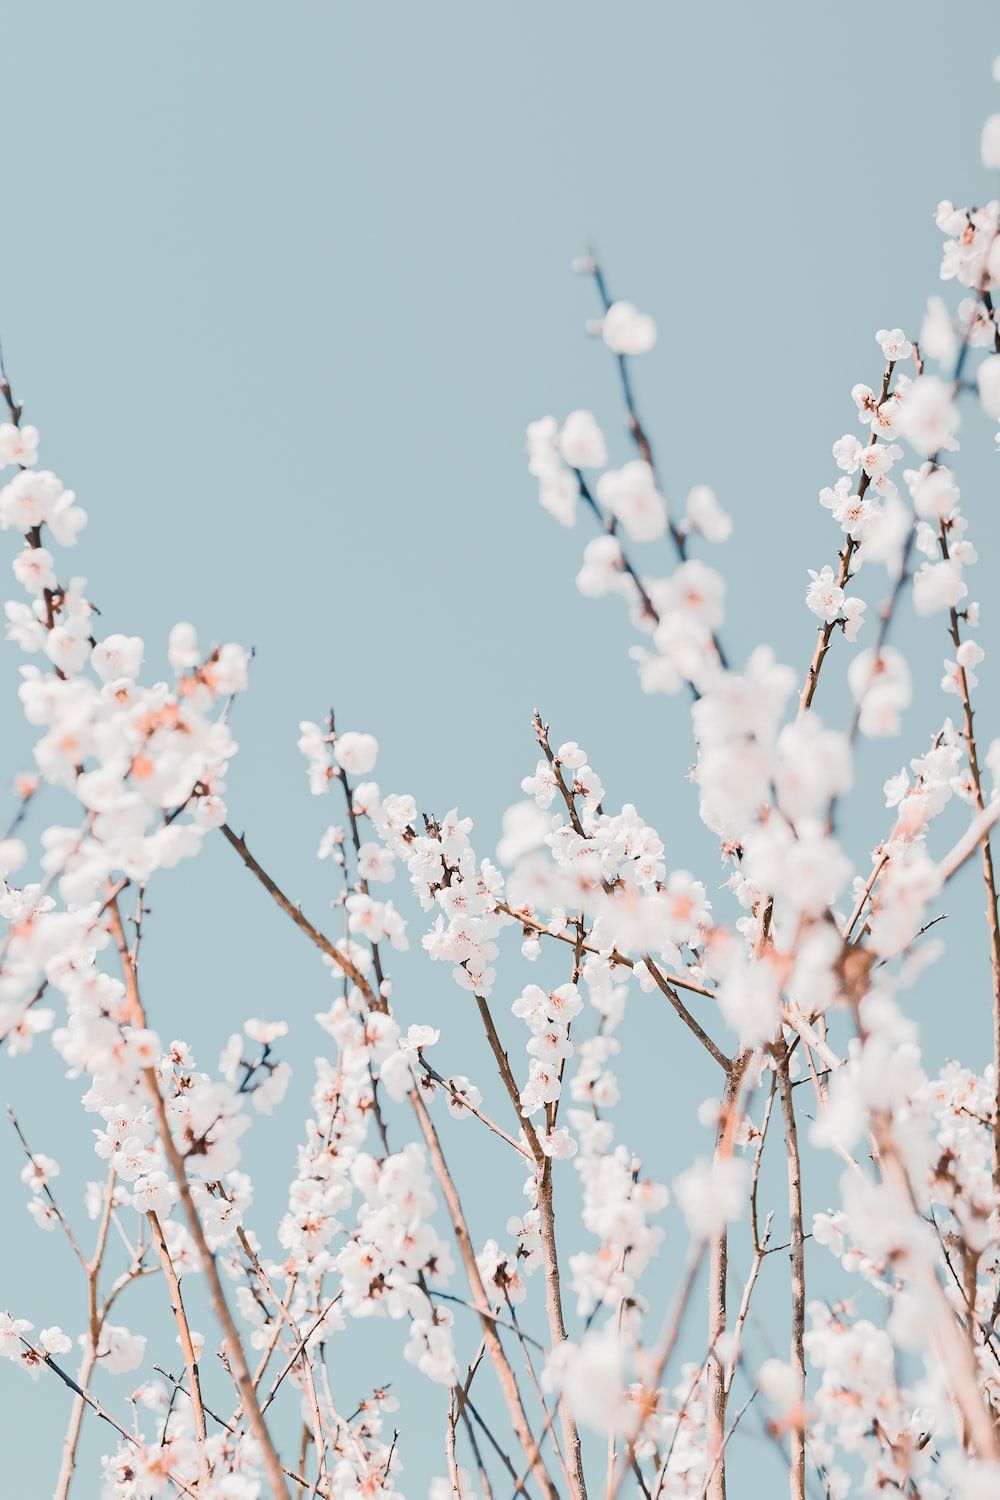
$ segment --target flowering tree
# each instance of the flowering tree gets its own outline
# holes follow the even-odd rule
[[[12,568],[23,594],[6,605],[8,639],[26,656],[18,697],[38,740],[1,853],[0,1035],[12,1067],[47,1033],[92,1120],[100,1180],[67,1190],[37,1121],[12,1116],[34,1225],[63,1238],[81,1290],[79,1321],[66,1333],[8,1287],[0,1354],[50,1386],[44,1420],[66,1424],[52,1493],[98,1493],[77,1457],[85,1422],[107,1435],[100,1493],[121,1500],[179,1494],[210,1500],[400,1496],[409,1431],[433,1423],[441,1442],[434,1496],[721,1497],[755,1490],[735,1461],[744,1422],[757,1421],[786,1463],[791,1496],[865,1494],[977,1500],[1000,1493],[1000,931],[990,833],[999,814],[1000,740],[983,745],[974,726],[979,613],[965,576],[975,562],[955,464],[963,402],[1000,421],[1000,202],[977,209],[938,205],[943,277],[965,289],[955,308],[932,297],[917,338],[880,328],[870,383],[853,387],[854,427],[831,446],[839,478],[822,492],[837,560],[810,572],[805,602],[819,626],[797,669],[727,633],[722,575],[699,554],[727,543],[731,521],[706,486],[672,509],[634,393],[632,362],[655,343],[653,319],[611,296],[596,259],[576,264],[599,296],[598,335],[617,367],[632,452],[612,467],[604,435],[586,410],[532,423],[527,446],[542,505],[562,524],[593,523],[576,583],[585,597],[618,594],[630,609],[640,687],[691,707],[697,805],[728,869],[722,896],[709,903],[706,880],[668,865],[659,833],[605,787],[582,749],[534,716],[537,762],[505,819],[495,863],[474,848],[471,819],[376,785],[377,740],[327,719],[300,725],[311,792],[340,802],[318,850],[333,870],[335,934],[311,922],[230,824],[225,801],[232,701],[248,687],[248,653],[232,643],[204,650],[189,623],[170,632],[169,679],[143,684],[143,640],[101,631],[97,610],[66,561],[87,520],[73,493],[39,463],[40,441],[2,367],[0,527],[23,538]],[[311,1104],[280,1224],[256,1222],[240,1142],[253,1112],[267,1116],[286,1094],[285,1021],[246,1020],[215,1066],[144,1007],[141,946],[149,889],[210,839],[224,840],[329,971]],[[944,887],[968,860],[982,866],[995,1050],[985,1066],[925,1073],[906,990],[943,949],[937,907]],[[643,1041],[628,1012],[637,991],[674,1013],[678,1045],[706,1055],[719,1083],[698,1124],[673,1117],[669,1095],[646,1102],[649,1131],[710,1132],[668,1193],[616,1135],[616,1054]],[[912,678],[892,631],[906,595],[946,662],[931,741],[888,751],[884,817],[860,865],[837,838],[858,742],[899,736]],[[461,1072],[450,1042],[395,996],[390,969],[415,919],[428,960],[444,963],[482,1029],[496,1072],[481,1088]],[[472,1238],[451,1147],[454,1131],[479,1132],[482,1162],[513,1152],[526,1198],[497,1210],[495,1238]],[[401,1411],[388,1383],[358,1395],[344,1355],[378,1316],[398,1323],[398,1352],[427,1379],[422,1407]],[[781,1250],[788,1348],[758,1359],[749,1338],[763,1265]],[[822,723],[822,684],[844,673],[854,707],[846,728]],[[177,1343],[132,1329],[152,1296],[168,1308]],[[803,1211],[806,1148],[814,1181],[831,1184],[828,1212]],[[666,1240],[688,1245],[675,1287],[658,1275]],[[967,805],[957,843],[931,826],[953,802]],[[1000,115],[982,132],[983,165],[1000,169]],[[22,838],[38,806],[49,818],[32,853]],[[409,919],[385,892],[405,868]],[[191,1327],[192,1289],[213,1322],[204,1334]],[[766,1162],[787,1166],[779,1196]]]

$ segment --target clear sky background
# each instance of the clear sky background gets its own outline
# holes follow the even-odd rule
[[[534,759],[531,708],[586,747],[615,807],[632,800],[665,837],[669,861],[719,883],[717,856],[682,777],[692,757],[686,701],[642,698],[628,657],[629,623],[612,601],[584,602],[573,588],[586,526],[567,534],[538,508],[522,449],[528,420],[588,405],[601,419],[619,462],[629,457],[611,359],[582,333],[595,296],[568,264],[593,239],[615,292],[657,317],[661,341],[635,368],[638,395],[673,495],[708,482],[736,520],[725,568],[736,654],[765,639],[802,673],[815,637],[804,603],[806,569],[834,560],[838,533],[815,497],[836,475],[829,446],[855,423],[850,386],[880,377],[877,326],[918,327],[927,294],[938,291],[937,200],[980,201],[996,190],[979,168],[978,129],[1000,98],[990,78],[996,11],[987,2],[903,7],[636,3],[380,4],[69,4],[39,0],[4,17],[5,232],[0,238],[0,333],[14,386],[43,435],[43,461],[76,488],[91,517],[76,557],[108,629],[144,635],[150,672],[161,670],[169,625],[189,617],[205,638],[255,645],[251,691],[236,709],[231,819],[283,885],[320,919],[331,891],[314,849],[340,807],[308,798],[296,726],[335,705],[340,723],[378,735],[382,788],[413,791],[422,809],[471,813],[485,854]],[[206,1067],[245,1016],[288,1016],[296,1080],[281,1112],[246,1138],[261,1181],[252,1224],[271,1248],[323,1034],[311,1018],[330,1001],[326,970],[218,841],[198,863],[157,880],[144,952],[146,1003],[161,1034],[189,1038]],[[667,1181],[706,1143],[701,1131],[668,1132],[658,1106],[694,1107],[717,1083],[661,1008],[637,996],[628,1023],[622,1134]],[[8,1226],[0,1239],[0,1300],[21,1316],[78,1331],[81,1292],[64,1244],[29,1223],[13,1140],[0,1136]],[[952,913],[955,955],[913,998],[933,1056],[984,1063],[989,1011],[978,883],[969,875],[965,917]],[[4,1088],[35,1145],[63,1161],[63,1183],[98,1173],[78,1092],[46,1044],[26,1062],[3,1062]],[[68,1409],[63,1390],[0,1367],[5,1476],[12,1495],[48,1494]],[[438,1065],[488,1084],[486,1050],[447,971],[417,954],[395,965],[400,1018],[446,1026]],[[467,1201],[477,1240],[499,1234],[520,1203],[518,1173],[467,1124],[444,1123],[448,1151],[476,1176]],[[880,781],[920,749],[953,702],[932,694],[908,716],[905,741],[866,755],[875,791],[856,799],[846,830],[859,865],[882,832]],[[406,1489],[412,1500],[442,1468],[443,1394],[399,1368]],[[983,456],[962,458],[963,496],[984,561],[975,588],[989,606],[1000,531],[990,433],[966,417]],[[331,1360],[346,1409],[398,1359],[402,1330],[366,1324],[338,1342]],[[2,658],[8,773],[28,759],[9,647]],[[915,624],[907,609],[900,629],[937,681],[946,644],[940,620]],[[983,738],[995,735],[997,618],[984,607]],[[816,703],[833,722],[845,721],[841,641]],[[780,1273],[760,1293],[770,1338],[785,1341]],[[747,1435],[743,1475],[781,1478],[768,1446]],[[662,1304],[684,1237],[671,1212],[665,1270],[648,1294]],[[106,1444],[90,1429],[77,1494],[97,1495],[95,1456]],[[502,1008],[529,977],[513,946],[497,1000]],[[131,1376],[103,1388],[121,1410]]]

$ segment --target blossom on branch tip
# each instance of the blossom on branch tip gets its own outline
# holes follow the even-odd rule
[[[648,352],[655,345],[657,334],[656,324],[650,316],[639,312],[631,302],[617,301],[608,308],[600,324],[600,333],[605,343],[612,352],[618,355],[630,356]]]

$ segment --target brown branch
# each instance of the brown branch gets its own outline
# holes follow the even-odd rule
[[[113,1428],[116,1433],[134,1448],[141,1447],[141,1440],[116,1420],[92,1394],[78,1383],[42,1349],[36,1347],[19,1335],[22,1344],[38,1363],[43,1363],[73,1392],[77,1398],[91,1408],[99,1418]],[[181,1492],[197,1500],[197,1492],[192,1489],[172,1471],[168,1471],[167,1477]]]
[[[209,1247],[191,1191],[183,1158],[174,1140],[155,1068],[143,1069],[143,1079],[152,1102],[160,1141],[179,1191],[183,1211],[204,1272],[214,1313],[222,1330],[229,1366],[253,1434],[261,1448],[262,1460],[274,1500],[289,1500],[279,1457],[263,1419],[238,1332],[227,1302],[214,1256]],[[114,898],[108,908],[112,931],[119,951],[133,1025],[144,1028],[147,1022],[139,991],[136,971],[132,962],[117,902]]]
[[[69,1244],[89,1279],[90,1266],[73,1232],[43,1174],[38,1169],[36,1159],[29,1146],[13,1109],[8,1104],[7,1111],[8,1117],[17,1135],[29,1163],[35,1170],[39,1178],[42,1191],[66,1236]]]
[[[645,955],[644,961],[657,986],[667,998],[680,1018],[722,1069],[728,1073],[733,1065],[733,1059],[727,1057],[704,1030],[692,1014],[683,1003],[671,984],[667,980],[649,955]]]
[[[320,1326],[332,1308],[340,1299],[342,1292],[335,1295],[320,1312],[305,1334],[300,1337],[298,1342],[288,1357],[284,1366],[276,1378],[268,1395],[261,1407],[262,1414],[266,1411],[273,1401],[283,1381],[305,1350],[309,1340]]]
[[[190,1393],[181,1381],[160,1365],[155,1364],[154,1369],[172,1385],[175,1391],[190,1398]],[[235,1423],[226,1420],[217,1413],[209,1406],[204,1407],[207,1416],[229,1433],[236,1434],[237,1430]],[[301,1473],[288,1468],[283,1468],[283,1473],[297,1484],[312,1491],[314,1487],[309,1480],[305,1479]]]
[[[421,1096],[419,1083],[415,1080],[409,1096],[451,1219],[453,1230],[477,1311],[488,1310],[488,1303],[458,1195],[443,1155],[435,1128]],[[388,1008],[383,996],[376,996],[360,971],[316,929],[290,901],[249,852],[245,840],[223,824],[222,832],[246,865],[285,913],[316,947],[334,961],[360,989],[370,1009],[385,1012]],[[528,1456],[529,1465],[547,1495],[556,1500],[556,1492],[539,1453],[539,1445],[532,1436],[514,1375],[495,1329],[488,1318],[483,1320],[487,1348],[510,1412],[513,1427]]]
[[[685,1315],[693,1294],[699,1271],[704,1260],[706,1245],[704,1241],[692,1248],[676,1303],[661,1341],[649,1376],[644,1382],[644,1390],[636,1424],[628,1440],[623,1462],[612,1476],[608,1489],[610,1500],[617,1496],[631,1468],[637,1446],[642,1436],[648,1419],[656,1413],[660,1387],[668,1364],[679,1339]]]
[[[983,834],[980,844],[982,873],[986,892],[986,917],[989,936],[991,970],[994,1083],[994,1110],[992,1167],[994,1192],[1000,1196],[1000,922],[996,882],[989,829]],[[981,815],[986,807],[974,728],[974,716],[967,673],[964,667],[956,662],[963,715],[966,752],[976,807]],[[962,643],[958,612],[953,605],[950,609],[950,634],[957,654]],[[949,551],[946,524],[942,520],[939,532],[939,544],[942,558],[949,559]]]
[[[711,1237],[709,1252],[708,1305],[708,1353],[706,1363],[706,1426],[707,1460],[711,1467],[707,1492],[708,1500],[726,1500],[725,1426],[728,1396],[722,1350],[727,1323],[728,1231],[725,1225]],[[743,1052],[733,1063],[726,1076],[716,1137],[716,1155],[729,1156],[731,1152],[742,1081],[749,1059],[749,1053]]]
[[[806,1375],[804,1345],[805,1305],[805,1279],[801,1168],[793,1097],[789,1069],[789,1051],[782,1038],[775,1048],[775,1062],[784,1124],[787,1163],[790,1225],[792,1322],[791,1343],[791,1363],[796,1379],[800,1408],[791,1424],[790,1500],[805,1500],[805,1397]]]
[[[376,994],[369,982],[349,957],[338,948],[306,918],[299,907],[292,903],[249,851],[244,838],[236,834],[227,824],[223,824],[220,830],[245,864],[285,913],[308,938],[318,948],[339,968],[362,993],[369,1009],[385,1012],[387,1008],[384,998]]]
[[[533,1159],[531,1153],[482,1110],[475,1106],[456,1089],[452,1081],[439,1073],[420,1053],[418,1061],[426,1076],[444,1089],[452,1100],[470,1113],[529,1162],[533,1164]]]
[[[493,1319],[458,1192],[444,1157],[435,1128],[420,1093],[419,1085],[415,1084],[410,1097],[452,1224],[456,1242],[468,1282],[473,1303],[481,1319],[484,1342],[506,1401],[515,1433],[526,1455],[529,1468],[550,1500],[558,1500],[558,1493],[540,1455],[540,1443],[532,1435],[513,1370],[504,1351]]]
[[[535,1127],[522,1108],[519,1090],[487,1003],[483,997],[476,995],[476,1002],[490,1046],[515,1113],[526,1135],[535,1160],[547,1314],[551,1338],[554,1350],[566,1341],[567,1336],[562,1308],[560,1273],[556,1240],[551,1160],[545,1156]],[[558,1408],[566,1452],[567,1478],[573,1500],[586,1500],[587,1493],[578,1428],[566,1402],[560,1398]]]
[[[498,900],[495,908],[511,917],[520,924],[541,936],[546,936],[569,945],[580,951],[605,958],[614,965],[634,969],[636,962],[614,949],[607,952],[566,932],[555,932],[531,915],[527,909],[514,908]],[[668,982],[673,986],[713,1000],[717,998],[714,992],[690,979],[665,971],[661,971]]]
[[[198,1365],[186,1311],[181,1294],[180,1285],[159,1218],[155,1211],[150,1211],[147,1216],[160,1259],[161,1265],[169,1290],[172,1311],[178,1328],[178,1336],[190,1388],[190,1399],[194,1416],[196,1441],[198,1450],[200,1482],[206,1483],[212,1477],[205,1450],[206,1425]]]
[[[666,491],[661,479],[648,435],[640,418],[633,390],[628,355],[615,354],[626,412],[628,428],[641,458],[647,463],[653,475],[656,488],[663,497],[667,512],[668,532],[679,562],[687,561],[687,537],[678,526],[671,514]],[[612,304],[603,270],[595,256],[590,254],[590,273],[594,280],[605,314]],[[711,638],[722,667],[727,667],[727,659],[718,636],[713,632]],[[699,693],[694,684],[689,683],[692,693],[697,700]]]
[[[551,748],[549,740],[549,726],[543,723],[539,712],[536,708],[533,715],[533,726],[537,740],[545,758],[552,770],[574,831],[582,838],[586,837],[576,806],[574,797],[561,773],[561,763]]]

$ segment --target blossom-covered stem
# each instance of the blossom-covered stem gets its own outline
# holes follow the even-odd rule
[[[362,993],[370,1009],[387,1011],[387,1004],[383,997],[375,994],[369,982],[348,956],[339,949],[303,915],[299,907],[292,903],[250,852],[243,837],[236,834],[228,824],[222,824],[221,831],[229,843],[237,852],[245,865],[269,893],[278,905],[306,935],[347,977]]]
[[[700,1025],[662,974],[648,954],[644,960],[654,981],[668,999],[679,1016],[721,1067],[727,1071],[731,1066],[731,1060],[725,1056]],[[566,782],[557,757],[552,750],[549,740],[548,725],[544,724],[537,708],[532,719],[537,740],[553,773],[575,831],[582,837],[586,837],[577,809],[572,789]],[[568,940],[580,950],[585,948],[578,935]],[[512,1101],[517,1099],[516,1085],[511,1077],[508,1087],[509,1093],[513,1088]],[[506,1059],[500,1068],[503,1074]],[[515,1110],[520,1108],[515,1101]]]
[[[205,1237],[186,1176],[183,1159],[173,1142],[162,1097],[153,1071],[149,1070],[147,1080],[153,1099],[159,1134],[179,1191],[187,1222],[205,1274],[214,1313],[222,1329],[229,1364],[250,1427],[261,1448],[263,1461],[274,1500],[287,1500],[287,1488],[284,1483],[282,1466],[261,1414],[238,1332],[227,1304],[215,1260]]]
[[[542,1244],[547,1313],[553,1349],[565,1342],[567,1337],[561,1302],[560,1270],[556,1242],[551,1160],[545,1156],[536,1129],[521,1107],[519,1090],[487,1003],[483,998],[477,995],[476,1002],[497,1066],[513,1107],[528,1140],[535,1162],[538,1191],[539,1225]],[[586,1487],[578,1429],[565,1401],[560,1401],[559,1406],[572,1500],[586,1500]],[[544,738],[539,742],[547,745],[547,734],[539,719],[536,727]]]
[[[533,726],[537,741],[553,773],[568,814],[571,825],[576,833],[582,838],[586,837],[572,792],[561,773],[561,767],[557,757],[551,748],[549,737],[549,726],[543,723],[539,710],[535,709],[533,715]]]
[[[514,1373],[504,1350],[494,1323],[489,1316],[489,1304],[456,1186],[446,1163],[433,1122],[420,1095],[419,1087],[413,1087],[410,1097],[449,1215],[474,1304],[481,1317],[484,1341],[507,1404],[515,1434],[526,1455],[529,1468],[550,1500],[558,1500],[558,1493],[540,1453],[540,1443],[533,1438]]]
[[[577,948],[582,953],[598,955],[605,958],[614,965],[634,969],[634,961],[616,950],[606,953],[593,945],[580,940],[579,936],[564,931],[555,932],[532,916],[529,911],[512,907],[501,901],[496,901],[497,909],[512,917],[524,927],[542,937],[548,937]],[[661,977],[672,986],[714,1000],[718,999],[713,991],[688,978],[660,969]]]
[[[645,613],[655,624],[659,624],[660,616],[647,591],[619,539],[619,549],[622,569],[632,579]],[[581,498],[586,502],[603,530],[611,534],[617,534],[615,518],[604,514],[580,470],[573,470],[579,485]]]
[[[889,861],[889,855],[883,852],[876,861],[870,877],[858,898],[854,908],[844,928],[843,935],[845,942],[849,941],[878,879],[884,868]]]
[[[305,1352],[309,1340],[326,1317],[341,1295],[337,1294],[322,1309],[304,1335],[293,1323],[297,1335],[295,1344],[287,1356],[285,1364],[277,1376],[267,1397],[261,1406],[262,1413],[266,1412],[275,1398],[280,1387],[287,1376]],[[309,1361],[307,1357],[303,1361],[303,1367],[309,1367]]]
[[[535,1159],[538,1189],[539,1226],[542,1245],[547,1314],[553,1349],[565,1342],[567,1337],[562,1308],[560,1272],[556,1240],[551,1161],[542,1150],[538,1135],[529,1117],[523,1112],[518,1088],[486,1001],[477,994],[476,1001],[497,1066]],[[587,1493],[578,1428],[565,1401],[560,1401],[559,1407],[572,1500],[586,1500]]]
[[[362,843],[351,783],[346,768],[338,767],[345,800],[355,857],[358,864],[357,883],[360,890],[366,897],[369,893],[369,882],[361,872],[360,864]],[[386,1122],[379,1098],[378,1081],[374,1070],[369,1060],[368,1069],[372,1093],[372,1106],[376,1123],[386,1154],[390,1152]],[[370,939],[369,944],[379,997],[388,1006],[386,985],[379,943]],[[333,740],[335,733],[335,718],[332,708],[327,721],[329,738]],[[349,891],[346,860],[344,866],[345,897]],[[348,977],[345,972],[345,985]]]
[[[501,1077],[517,1117],[527,1137],[530,1149],[537,1167],[544,1159],[539,1137],[531,1120],[523,1111],[520,1101],[520,1092],[487,1002],[477,994],[475,999],[488,1041]]]
[[[964,1441],[979,1458],[995,1463],[1000,1461],[1000,1444],[989,1399],[981,1389],[976,1357],[963,1334],[961,1325],[939,1281],[935,1268],[926,1265],[922,1272],[920,1288],[933,1308],[932,1341],[943,1368],[949,1389],[962,1420]],[[870,1126],[874,1156],[883,1181],[894,1189],[900,1204],[909,1206],[915,1218],[921,1216],[904,1153],[896,1139],[891,1114],[879,1109],[871,1113]],[[858,1034],[863,1046],[869,1042],[869,1036],[860,999],[857,995],[853,1001]]]
[[[825,622],[819,629],[817,643],[814,653],[800,697],[799,712],[804,713],[811,707],[818,683],[820,672],[830,646],[836,622]],[[837,576],[837,586],[842,589],[846,586],[850,573],[850,566],[856,546],[855,542],[848,536],[840,555],[840,565]],[[860,486],[858,494],[863,494]]]
[[[207,1483],[211,1474],[205,1450],[206,1424],[198,1365],[179,1282],[159,1217],[155,1211],[149,1211],[147,1217],[160,1259],[161,1267],[169,1289],[171,1306],[178,1330],[178,1338],[186,1369],[189,1387],[189,1395],[195,1422],[195,1432],[198,1451],[200,1480]]]
[[[702,1241],[692,1245],[671,1316],[657,1351],[649,1376],[644,1381],[644,1402],[640,1409],[637,1423],[629,1437],[623,1462],[617,1471],[611,1494],[617,1496],[631,1468],[637,1445],[643,1434],[646,1422],[656,1409],[658,1394],[668,1364],[677,1344],[705,1256],[707,1243]]]
[[[800,1409],[791,1425],[790,1500],[805,1500],[805,1386],[806,1378],[804,1344],[805,1320],[805,1277],[801,1169],[798,1136],[789,1066],[789,1048],[781,1038],[775,1047],[775,1064],[784,1125],[789,1197],[791,1281],[791,1363],[799,1396]]]
[[[499,1125],[466,1097],[459,1094],[452,1082],[432,1067],[422,1053],[417,1060],[428,1078],[434,1081],[448,1093],[452,1100],[470,1113],[529,1162],[533,1162],[531,1154]]]
[[[0,354],[0,393],[6,404],[14,427],[19,428],[24,409],[13,397],[8,378]],[[51,588],[47,587],[43,590],[47,627],[50,631],[55,623],[54,596]],[[37,550],[42,547],[41,526],[34,526],[26,534],[26,542],[32,548]],[[55,671],[58,678],[64,679],[65,673],[57,666]]]
[[[31,1150],[13,1109],[8,1105],[7,1114],[27,1158],[35,1172],[40,1183],[42,1192],[66,1236],[68,1243],[90,1280],[90,1266],[46,1179],[45,1174],[37,1166],[36,1159]]]
[[[455,1186],[443,1156],[435,1129],[421,1097],[419,1087],[413,1087],[410,1098],[451,1218],[456,1240],[477,1309],[488,1309],[488,1303]],[[314,927],[290,901],[249,852],[244,839],[223,824],[222,831],[231,845],[280,907],[322,952],[333,960],[361,990],[370,1008],[383,1011],[388,1009],[384,998],[375,994],[361,972]],[[516,1434],[529,1457],[529,1465],[548,1495],[555,1497],[556,1492],[540,1455],[538,1443],[533,1439],[513,1373],[495,1329],[488,1319],[483,1318],[487,1347],[507,1402]]]
[[[244,1227],[238,1224],[236,1231],[238,1240],[254,1276],[259,1280],[264,1292],[271,1302],[277,1314],[278,1342],[282,1323],[287,1323],[298,1343],[301,1338],[299,1325],[289,1312],[287,1302],[281,1299],[252,1245]],[[307,1338],[314,1332],[340,1298],[339,1292],[325,1307]],[[308,1383],[312,1381],[312,1369],[310,1360],[303,1360]],[[260,1409],[264,1412],[273,1398],[274,1390]],[[255,1388],[259,1385],[260,1377],[255,1375],[253,1383]],[[294,1365],[298,1352],[290,1362]]]
[[[304,1460],[298,1472],[289,1468],[283,1468],[283,1474],[303,1489],[315,1493],[315,1486],[307,1479],[303,1477]],[[205,1411],[207,1416],[226,1431],[234,1435],[238,1432],[235,1421],[228,1421],[207,1405]],[[160,1365],[156,1364],[153,1368],[168,1381],[175,1391],[187,1397],[189,1393],[183,1383]],[[309,1430],[306,1426],[307,1435]]]
[[[273,1329],[253,1375],[252,1380],[255,1390],[259,1387],[270,1361],[271,1357],[281,1338],[282,1325],[287,1316],[294,1294],[297,1278],[293,1277],[289,1284],[289,1289],[284,1300],[279,1301],[277,1305],[278,1316],[275,1320]]]
[[[819,675],[838,621],[834,620],[820,625],[815,649],[800,696],[799,712],[804,713],[810,708],[818,685]],[[851,566],[858,544],[852,537],[848,536],[840,553],[836,587],[844,589],[850,577]],[[884,373],[877,407],[882,408],[889,396],[894,363],[890,360]],[[867,472],[863,472],[858,487],[858,501],[863,501],[872,478]],[[872,444],[877,443],[877,436],[873,431]]]
[[[968,1342],[973,1359],[977,1359],[980,1337],[984,1349],[989,1350],[995,1362],[1000,1364],[1000,1359],[995,1344],[995,1337],[990,1327],[979,1318],[976,1307],[977,1291],[978,1252],[967,1244],[957,1247],[962,1263],[961,1272],[955,1265],[945,1237],[932,1210],[931,1217],[944,1263],[953,1282],[962,1305]]]
[[[633,394],[627,356],[617,353],[616,358],[621,379],[623,396],[628,418],[629,427],[641,455],[651,468],[655,468],[651,446],[640,421]],[[613,301],[608,290],[603,270],[596,257],[590,254],[590,268],[605,314],[610,310]]]
[[[264,1292],[271,1302],[277,1314],[273,1341],[269,1345],[264,1359],[252,1379],[254,1390],[258,1388],[271,1353],[279,1342],[287,1349],[282,1333],[282,1324],[287,1322],[295,1337],[296,1345],[283,1370],[274,1383],[268,1396],[261,1406],[261,1415],[265,1414],[285,1376],[301,1356],[304,1382],[313,1425],[311,1435],[317,1455],[320,1476],[325,1473],[326,1455],[326,1443],[323,1435],[324,1427],[312,1363],[305,1350],[309,1339],[339,1299],[340,1293],[327,1304],[303,1340],[299,1326],[288,1310],[293,1290],[289,1291],[287,1302],[282,1301],[254,1250],[243,1226],[238,1224],[236,1232],[238,1240],[253,1274],[260,1282]]]
[[[354,807],[353,794],[347,771],[340,767],[340,777],[345,799],[355,856],[360,860],[361,840],[357,814]],[[379,944],[373,940],[370,944],[373,964],[380,995],[384,979]],[[369,884],[366,878],[358,872],[358,884],[363,894],[369,895]],[[328,731],[330,736],[334,736],[334,715],[332,709],[328,717]],[[376,1086],[373,1078],[373,1092]]]
[[[641,456],[652,472],[658,489],[662,490],[649,442],[636,414],[626,356],[617,355],[628,412],[629,427],[634,437]],[[605,515],[580,469],[573,469],[581,497],[589,507],[604,531],[611,535],[618,536],[617,518],[613,515]],[[619,552],[622,570],[632,579],[645,614],[657,625],[660,621],[660,614],[619,540]],[[679,560],[683,563],[687,558],[687,540],[685,534],[676,525],[667,508],[667,527]],[[711,639],[722,667],[727,666],[727,658],[718,635],[712,631]],[[695,700],[701,695],[693,682],[687,684]]]
[[[883,606],[880,615],[879,627],[873,652],[869,681],[873,679],[880,670],[881,656],[888,639],[890,628],[909,576],[909,562],[916,536],[916,519],[912,518],[908,527],[899,562],[899,570],[894,582],[889,598]],[[850,744],[855,743],[860,727],[864,692],[858,692],[848,736]],[[832,825],[835,799],[831,799],[828,824]]]
[[[992,1417],[984,1403],[976,1363],[937,1277],[931,1272],[927,1278],[927,1288],[936,1304],[935,1343],[947,1376],[948,1383],[962,1417],[972,1448],[980,1458],[996,1462],[1000,1457],[1000,1446]],[[884,1179],[897,1189],[901,1198],[913,1202],[912,1185],[901,1153],[895,1142],[890,1119],[883,1115],[873,1120],[873,1131],[878,1146],[880,1170]]]
[[[145,1068],[142,1075],[153,1106],[159,1138],[178,1189],[186,1220],[204,1272],[214,1313],[222,1330],[230,1369],[251,1429],[261,1449],[263,1463],[274,1500],[287,1500],[288,1495],[279,1458],[261,1412],[239,1335],[224,1293],[214,1255],[209,1247],[192,1195],[183,1157],[175,1144],[155,1069]],[[117,901],[113,899],[108,908],[112,931],[119,951],[128,1001],[134,1025],[145,1028],[146,1018],[139,991],[137,975],[127,943]]]
[[[989,829],[983,835],[980,845],[983,878],[986,889],[986,917],[989,936],[992,990],[993,1052],[994,1077],[993,1146],[993,1174],[994,1190],[1000,1195],[1000,922],[996,882]],[[957,665],[957,678],[963,712],[963,724],[967,758],[976,808],[981,815],[986,807],[974,727],[974,716],[967,673],[959,658]],[[951,638],[957,653],[962,643],[959,613],[952,605],[949,612]],[[950,555],[946,525],[942,520],[939,533],[939,544],[942,556],[947,561]]]
[[[120,1437],[137,1449],[140,1445],[139,1439],[112,1416],[107,1410],[89,1391],[79,1384],[43,1349],[37,1348],[21,1336],[20,1342],[37,1363],[43,1363],[84,1403],[92,1409],[99,1418],[115,1430]],[[166,1477],[184,1494],[198,1500],[197,1492],[193,1490],[172,1471],[168,1471]]]
[[[657,487],[662,489],[651,445],[638,413],[632,385],[628,356],[616,352],[615,357],[619,373],[629,429],[641,458],[647,463],[657,478]],[[596,258],[591,256],[591,271],[605,314],[610,310],[612,303],[602,268]],[[686,537],[677,527],[672,518],[668,517],[669,533],[679,560],[683,563],[687,556]]]

